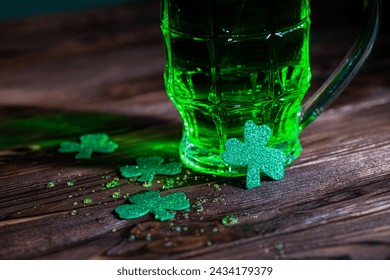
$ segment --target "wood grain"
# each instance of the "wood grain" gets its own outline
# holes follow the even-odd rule
[[[131,195],[144,189],[140,184],[120,178],[121,187],[107,190],[103,184],[119,176],[118,168],[124,164],[134,164],[136,156],[152,154],[177,159],[181,128],[180,118],[164,92],[162,76],[164,55],[158,23],[159,19],[158,0],[148,3],[101,10],[44,17],[0,23],[0,259],[343,259],[390,259],[390,150],[389,37],[382,33],[370,59],[336,103],[302,133],[301,140],[304,150],[300,158],[286,170],[286,177],[278,182],[266,181],[260,189],[244,190],[242,178],[229,179],[200,174],[186,169],[178,178],[191,171],[188,181],[172,191],[163,191],[162,196],[179,189],[187,195],[193,205],[201,199],[203,209],[192,208],[188,214],[178,212],[174,220],[164,223],[156,221],[150,215],[131,221],[120,221],[113,212],[116,206],[125,203],[125,199],[111,198],[114,191]],[[323,17],[313,18],[312,50],[313,88],[324,80],[346,51],[354,35],[355,25],[346,25],[337,29],[320,24]],[[90,161],[75,160],[72,154],[57,154],[57,145],[64,140],[76,140],[82,133],[106,131],[121,146],[115,154],[97,155]],[[232,214],[239,216],[239,225],[223,226],[220,219]],[[152,189],[161,189],[165,178],[158,175]],[[86,197],[91,197],[95,203],[86,206],[82,201]],[[47,182],[56,182],[56,187],[47,188]],[[70,179],[75,180],[73,187],[65,185]],[[221,190],[214,188],[217,183]]]

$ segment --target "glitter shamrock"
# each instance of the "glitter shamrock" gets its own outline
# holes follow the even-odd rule
[[[223,160],[228,164],[240,166],[248,166],[247,172],[246,185],[247,189],[251,189],[261,185],[260,178],[260,174],[261,172],[278,181],[284,177],[284,163],[286,159],[285,155],[279,150],[267,147],[266,146],[272,134],[271,129],[266,125],[257,126],[253,121],[246,121],[244,128],[244,143],[237,139],[236,138],[228,139],[225,144],[225,151],[222,155]]]
[[[119,169],[123,177],[128,178],[137,177],[142,176],[136,180],[140,182],[152,182],[155,175],[159,174],[160,175],[176,175],[182,171],[182,164],[175,162],[163,164],[164,159],[160,157],[155,156],[153,157],[141,157],[136,159],[138,166],[124,166]]]
[[[170,211],[187,210],[190,206],[189,201],[184,193],[178,192],[161,197],[158,191],[149,191],[132,195],[134,196],[129,197],[129,201],[134,204],[119,205],[115,210],[121,219],[135,219],[143,216],[149,213],[153,213],[156,219],[161,221],[165,221],[174,218],[175,214]]]
[[[68,141],[62,142],[58,151],[61,153],[69,153],[78,152],[76,155],[76,159],[90,159],[93,152],[106,153],[112,153],[118,148],[118,144],[112,141],[109,141],[109,135],[102,133],[104,134],[85,134],[80,137],[80,143]]]

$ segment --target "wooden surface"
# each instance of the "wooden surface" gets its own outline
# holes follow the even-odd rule
[[[179,212],[171,222],[157,222],[150,215],[131,221],[120,221],[112,211],[126,200],[110,197],[116,191],[132,194],[144,189],[141,185],[121,178],[117,169],[124,164],[133,164],[138,155],[159,155],[176,158],[181,126],[177,112],[164,93],[162,74],[164,62],[163,46],[158,25],[158,1],[146,4],[0,23],[0,259],[292,259],[390,259],[390,142],[389,37],[383,32],[370,59],[336,103],[301,134],[301,141],[304,149],[300,158],[286,170],[285,178],[279,182],[265,181],[260,189],[244,190],[242,178],[228,179],[192,173],[189,180],[175,189],[185,192],[193,205],[200,201],[204,210],[192,208],[188,215]],[[313,87],[319,86],[348,49],[356,29],[353,25],[333,28],[321,23],[326,17],[313,18],[312,47]],[[115,154],[97,155],[90,161],[75,160],[73,154],[57,154],[58,143],[65,140],[75,140],[86,132],[106,132],[121,145]],[[221,219],[227,215],[238,215],[240,223],[233,226],[222,226]],[[104,189],[103,184],[116,177],[120,178],[121,186],[115,189]],[[151,189],[161,189],[165,177],[159,176]],[[93,205],[83,204],[84,197],[92,197]],[[75,180],[74,186],[68,187],[65,183],[70,179]],[[56,182],[56,187],[46,188],[47,182]],[[134,234],[135,241],[128,240]],[[185,172],[179,176],[181,182]],[[162,191],[163,195],[173,191]],[[214,188],[217,183],[221,190]]]

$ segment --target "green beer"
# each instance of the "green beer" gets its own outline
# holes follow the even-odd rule
[[[183,135],[180,151],[183,163],[198,171],[226,176],[237,176],[245,173],[243,169],[227,166],[221,158],[226,140],[233,137],[242,139],[245,121],[252,120],[258,125],[266,124],[274,131],[268,146],[282,150],[287,157],[286,165],[298,157],[302,149],[298,138],[299,132],[299,117],[302,100],[310,85],[309,41],[310,11],[308,0],[161,0],[161,27],[165,43],[166,54],[165,83],[167,94],[180,113],[183,123]]]

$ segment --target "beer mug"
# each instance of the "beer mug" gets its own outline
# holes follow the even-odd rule
[[[310,15],[309,0],[161,0],[161,28],[165,42],[166,60],[164,79],[167,94],[179,112],[183,123],[183,135],[180,146],[181,161],[187,166],[197,171],[224,176],[237,176],[245,174],[243,167],[228,166],[222,159],[225,142],[230,138],[242,138],[245,121],[252,120],[258,125],[266,124],[273,130],[268,146],[281,150],[286,156],[285,165],[288,165],[300,155],[302,149],[299,139],[299,133],[330,105],[351,80],[367,57],[375,40],[379,23],[380,0],[364,0],[365,22],[359,37],[343,61],[321,88],[317,90],[307,102],[302,104],[303,99],[309,88],[311,76],[309,56]]]

